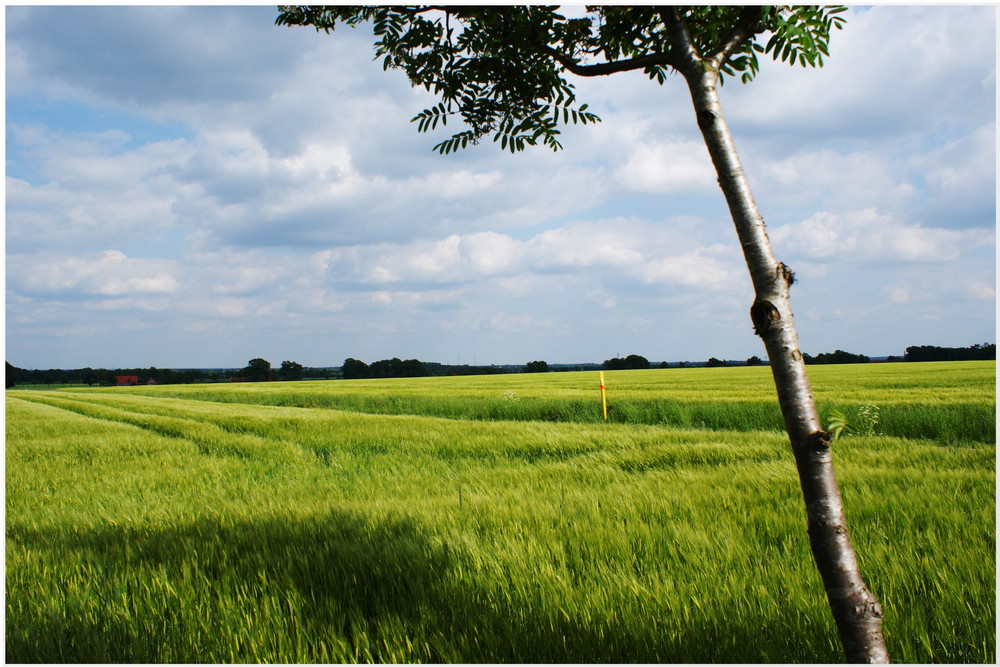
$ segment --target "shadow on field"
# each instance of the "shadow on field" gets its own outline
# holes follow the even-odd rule
[[[544,580],[515,588],[503,574],[479,575],[477,560],[427,534],[418,524],[404,520],[377,520],[338,511],[318,518],[240,523],[201,520],[184,527],[155,531],[114,527],[78,533],[8,531],[8,543],[25,547],[45,561],[79,563],[70,571],[51,566],[41,574],[28,563],[8,563],[6,658],[11,662],[220,662],[459,662],[463,663],[550,662],[742,662],[838,660],[809,627],[788,636],[769,636],[765,619],[691,617],[682,626],[647,609],[648,618],[609,608],[580,622],[575,610],[561,611],[557,594],[539,594],[550,582]]]

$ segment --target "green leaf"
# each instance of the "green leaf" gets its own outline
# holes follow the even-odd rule
[[[849,424],[845,415],[840,410],[831,410],[828,415],[827,429],[836,441],[842,434],[853,432],[853,427]]]

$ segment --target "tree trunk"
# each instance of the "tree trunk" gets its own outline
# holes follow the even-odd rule
[[[685,74],[694,105],[698,124],[707,146],[730,210],[753,282],[755,298],[750,310],[755,333],[762,338],[768,354],[781,409],[798,470],[808,518],[808,533],[815,562],[823,580],[829,602],[848,662],[888,663],[888,657],[882,634],[882,608],[862,579],[849,536],[840,493],[833,472],[830,434],[824,431],[816,409],[793,322],[788,293],[795,276],[786,266],[775,260],[762,218],[754,201],[723,114],[716,87],[719,72],[703,63]]]

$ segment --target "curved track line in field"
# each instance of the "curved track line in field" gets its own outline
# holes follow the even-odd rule
[[[784,448],[780,438],[734,442],[724,436],[705,437],[704,431],[685,432],[648,426],[600,426],[501,421],[475,427],[475,434],[468,433],[469,421],[427,416],[373,415],[344,411],[212,403],[171,398],[63,392],[36,396],[37,401],[90,417],[130,424],[162,435],[190,440],[204,451],[238,453],[249,445],[257,454],[266,444],[293,447],[312,454],[329,466],[336,453],[370,456],[401,450],[446,461],[493,458],[529,464],[556,464],[574,461],[580,464],[608,466],[632,473],[701,467],[753,464],[783,460]],[[387,422],[393,423],[391,429],[380,428]]]
[[[123,409],[97,402],[80,400],[50,395],[36,395],[29,397],[18,397],[31,402],[43,404],[94,419],[133,426],[158,435],[188,441],[195,445],[202,454],[218,456],[227,455],[248,458],[260,453],[263,447],[273,451],[275,445],[292,447],[301,452],[301,447],[296,443],[272,437],[230,432],[214,423],[173,416],[144,413],[139,411]]]

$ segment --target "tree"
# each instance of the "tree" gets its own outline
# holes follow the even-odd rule
[[[370,377],[370,369],[367,364],[359,360],[352,358],[348,358],[343,362],[342,369],[342,377],[345,379],[358,379]]]
[[[389,378],[402,376],[402,360],[396,357],[395,358],[376,361],[370,365],[370,373],[372,378]]]
[[[6,365],[5,376],[5,388],[11,388],[16,386],[17,381],[18,369],[7,361],[5,361]]]
[[[256,358],[249,361],[244,370],[245,377],[250,381],[266,381],[269,379],[271,367],[270,362],[261,358]]]
[[[969,360],[996,360],[996,344],[983,343],[985,344],[975,344],[967,348],[951,348],[932,346],[913,346],[905,348],[904,361],[946,361]]]
[[[612,359],[606,360],[602,363],[602,368],[605,370],[623,370],[628,368],[624,359],[617,357]]]
[[[739,76],[744,83],[752,81],[759,69],[759,54],[804,66],[822,66],[832,30],[842,28],[844,7],[728,6],[623,6],[589,7],[583,18],[565,19],[554,6],[479,6],[351,7],[281,7],[277,24],[309,26],[329,32],[339,25],[373,21],[376,55],[383,58],[383,67],[403,70],[413,84],[437,94],[441,102],[415,115],[419,131],[430,131],[458,116],[467,127],[434,147],[444,155],[489,137],[513,153],[538,144],[559,149],[560,124],[597,122],[600,118],[579,104],[565,74],[600,76],[638,69],[662,85],[671,71],[680,74],[689,91],[696,120],[718,176],[756,292],[749,312],[755,331],[763,340],[797,467],[806,508],[810,543],[848,661],[888,661],[881,630],[883,610],[862,579],[848,533],[843,504],[833,471],[830,434],[824,431],[812,395],[792,316],[788,292],[795,280],[793,272],[775,258],[722,110],[716,86],[727,76]]]
[[[625,359],[626,367],[632,369],[650,369],[650,362],[643,356],[634,354],[630,354]]]
[[[726,362],[718,359],[714,357],[710,357],[706,363],[705,366],[710,368],[723,367],[727,366]]]
[[[868,363],[872,360],[866,355],[850,353],[839,349],[832,353],[821,353],[813,358],[808,355],[804,355],[805,364],[841,364]]]
[[[296,362],[285,360],[281,364],[278,376],[285,380],[302,380],[304,369],[302,365]]]
[[[543,361],[532,361],[527,363],[524,369],[526,373],[540,373],[549,372],[549,368],[547,362]]]
[[[757,355],[754,355],[749,358],[745,362],[747,366],[760,366],[765,364]]]
[[[606,370],[648,369],[650,368],[650,362],[644,357],[639,355],[631,354],[623,359],[618,357],[604,361],[602,367]]]

